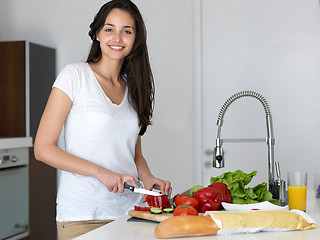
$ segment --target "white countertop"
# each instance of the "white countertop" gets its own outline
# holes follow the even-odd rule
[[[157,239],[154,235],[154,229],[158,223],[154,222],[127,222],[127,219],[132,218],[127,215],[113,222],[92,231],[74,239],[77,240],[94,240],[117,239],[148,240]],[[308,230],[300,231],[274,232],[264,232],[249,234],[238,234],[226,236],[216,236],[218,235],[187,238],[184,239],[189,239],[210,240],[214,239],[221,240],[238,240],[242,239],[251,240],[261,239],[266,240],[301,239],[316,240],[320,240],[320,227]],[[306,213],[311,217],[320,225],[320,199],[315,197],[315,191],[308,191],[307,208]],[[175,238],[180,240],[183,238]]]

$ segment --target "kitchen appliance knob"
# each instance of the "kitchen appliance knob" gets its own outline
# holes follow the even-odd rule
[[[28,224],[24,224],[16,223],[14,226],[14,228],[19,229],[28,230]]]
[[[18,157],[14,156],[13,155],[11,161],[13,162],[17,162],[19,160]]]

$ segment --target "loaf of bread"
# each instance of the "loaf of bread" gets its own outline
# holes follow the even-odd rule
[[[216,234],[219,228],[209,215],[207,216],[199,216],[187,215],[185,216],[177,216],[171,217],[163,221],[156,226],[155,231],[155,236],[162,239],[169,238],[186,237],[199,236],[212,235]]]

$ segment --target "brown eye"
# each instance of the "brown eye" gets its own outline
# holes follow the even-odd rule
[[[126,30],[122,33],[127,34],[132,34],[132,32],[128,30]]]

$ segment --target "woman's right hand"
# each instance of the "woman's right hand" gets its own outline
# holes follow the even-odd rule
[[[137,184],[135,178],[132,176],[116,173],[111,171],[104,168],[103,168],[98,175],[97,179],[104,185],[105,185],[108,190],[108,191],[112,192],[117,193],[117,192],[122,193],[124,192],[124,183],[128,181],[130,181],[133,186],[137,188]]]

